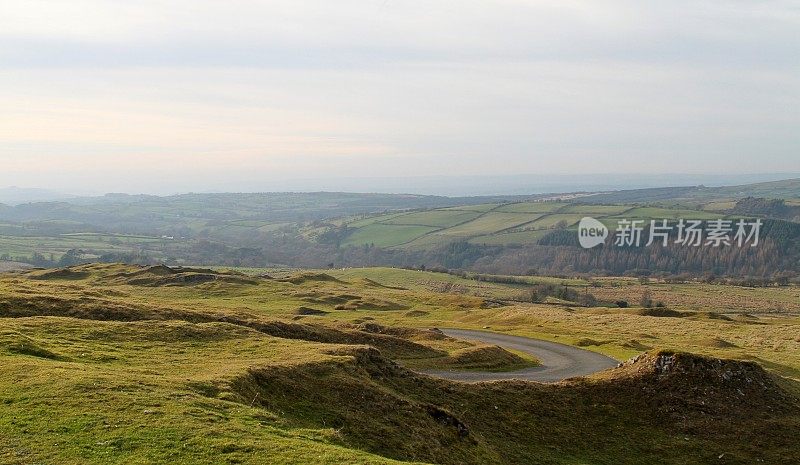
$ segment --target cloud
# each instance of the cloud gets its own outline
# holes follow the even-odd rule
[[[800,12],[793,2],[697,1],[421,1],[136,1],[8,1],[0,4],[0,160],[6,168],[0,183],[67,187],[77,179],[100,188],[142,189],[142,180],[156,172],[164,179],[188,178],[234,187],[244,175],[263,179],[455,174],[634,172],[798,171],[800,112],[800,43],[797,39]]]

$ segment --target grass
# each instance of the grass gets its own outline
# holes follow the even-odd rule
[[[575,205],[571,205],[561,210],[562,213],[575,213],[586,216],[601,216],[616,215],[631,209],[631,206],[621,205],[590,205],[577,204]]]
[[[466,237],[496,232],[516,227],[523,224],[533,221],[539,217],[539,214],[517,213],[488,212],[472,221],[437,233],[442,235],[453,236]]]
[[[342,245],[347,246],[371,244],[380,247],[388,247],[400,245],[406,243],[435,230],[436,228],[428,226],[396,225],[387,225],[374,223],[358,229],[353,233],[349,235]]]
[[[716,219],[720,218],[720,215],[712,212],[706,212],[698,210],[678,209],[672,209],[653,207],[641,207],[626,211],[620,215],[612,215],[611,218],[622,218],[631,220],[636,219],[657,219],[691,219],[695,220]]]
[[[453,227],[455,225],[469,221],[478,217],[480,213],[470,211],[448,210],[430,210],[432,211],[417,212],[398,216],[382,221],[383,224],[414,225],[420,225],[441,228]]]
[[[710,311],[724,314],[733,313],[739,314],[751,312],[762,314],[800,314],[800,288],[794,286],[767,288],[752,288],[702,283],[670,284],[655,282],[643,285],[634,279],[597,279],[601,286],[590,290],[595,296],[608,300],[625,300],[635,305],[646,291],[650,292],[654,301],[665,301],[671,308],[690,311]]]
[[[415,359],[406,361],[403,365],[409,368],[419,370],[451,370],[501,372],[507,372],[540,366],[540,361],[529,354],[522,352],[504,349],[496,346],[486,345],[478,345],[456,350],[446,356],[433,359]]]
[[[615,228],[619,219],[637,220],[686,218],[691,219],[712,219],[720,216],[709,211],[618,205],[570,204],[562,202],[516,202],[518,203],[474,205],[380,215],[344,222],[351,228],[355,229],[345,241],[343,245],[361,245],[373,243],[377,246],[421,250],[442,246],[454,241],[466,240],[474,244],[499,245],[512,245],[535,244],[544,233],[531,231],[547,231],[562,223],[566,223],[567,227],[574,227],[583,216],[594,216],[611,228]]]
[[[516,213],[550,213],[567,205],[568,204],[557,202],[524,202],[520,203],[516,203],[508,204],[498,208],[498,211]]]
[[[359,228],[379,222],[383,222],[388,221],[399,216],[403,216],[408,213],[399,212],[401,213],[386,214],[380,215],[371,215],[352,221],[347,222],[347,226],[354,228]]]
[[[115,252],[120,253],[144,250],[153,257],[162,258],[166,257],[165,248],[167,241],[159,237],[116,234],[88,233],[73,233],[48,236],[0,235],[0,254],[8,254],[14,257],[28,257],[35,253],[43,254],[47,259],[51,257],[58,259],[71,249],[89,249],[98,253],[108,253]],[[175,241],[169,240],[170,247],[180,247],[184,241]]]
[[[490,211],[501,205],[499,204],[490,203],[488,204],[483,204],[469,205],[450,207],[444,208],[441,210],[453,210],[462,211],[477,212],[481,213]]]
[[[485,304],[521,291],[519,286],[479,282],[443,274],[382,268],[275,274],[281,279],[245,279],[237,273],[135,268],[123,265],[90,265],[59,273],[0,274],[0,463],[375,463],[510,464],[533,463],[708,463],[724,453],[730,462],[794,463],[798,457],[795,441],[800,428],[800,408],[755,365],[720,362],[657,350],[665,348],[756,362],[780,378],[780,384],[795,392],[800,374],[799,318],[795,308],[710,314],[719,298],[709,286],[690,284],[659,288],[658,294],[681,315],[673,317],[646,316],[640,309],[598,308],[509,302],[499,307]],[[441,337],[428,329],[435,326],[483,329],[539,337],[602,352],[622,360],[650,349],[650,357],[594,378],[551,385],[515,382],[466,385],[417,376],[391,361],[415,368],[508,369],[535,363],[516,354]],[[788,299],[798,289],[753,289],[718,286],[736,299]],[[635,295],[640,285],[624,279],[598,281],[592,291]],[[674,357],[680,368],[666,375],[653,369],[665,357]],[[744,374],[755,384],[724,382],[725,373]],[[327,311],[319,315],[297,315],[299,306]],[[682,299],[691,294],[699,309],[689,311]],[[211,281],[186,281],[188,275],[212,276]],[[590,282],[575,280],[568,285],[590,286]],[[531,282],[556,278],[531,277]]]
[[[391,460],[342,446],[332,429],[306,429],[280,413],[266,413],[262,409],[212,395],[254,365],[294,366],[335,360],[339,357],[324,354],[318,345],[272,338],[225,324],[194,325],[187,323],[126,323],[87,321],[58,318],[3,321],[3,335],[24,333],[43,342],[67,360],[58,361],[36,355],[2,354],[4,381],[0,385],[3,408],[0,417],[0,433],[6,439],[0,447],[0,462],[107,463],[220,463],[338,463],[387,463]]]
[[[585,215],[581,214],[551,214],[543,217],[526,226],[526,228],[537,230],[538,229],[550,229],[562,222],[569,226],[576,224]]]

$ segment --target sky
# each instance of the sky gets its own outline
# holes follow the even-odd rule
[[[587,0],[447,0],[227,1],[5,0],[0,3],[0,186],[38,187],[76,193],[218,191],[310,189],[338,180],[450,176],[472,177],[514,175],[557,176],[697,174],[800,173],[800,5],[798,1],[713,0],[629,1]]]

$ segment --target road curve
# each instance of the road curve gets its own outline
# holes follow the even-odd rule
[[[550,383],[573,377],[583,376],[617,366],[617,361],[604,355],[575,347],[548,341],[485,331],[454,329],[440,329],[444,334],[452,338],[483,342],[530,354],[534,356],[541,362],[540,366],[516,371],[504,372],[488,372],[441,370],[427,370],[422,372],[432,376],[463,382],[474,382],[516,379]]]

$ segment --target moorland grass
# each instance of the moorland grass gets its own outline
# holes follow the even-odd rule
[[[395,460],[450,464],[593,463],[707,463],[725,457],[731,463],[796,463],[800,413],[796,398],[800,348],[797,315],[789,310],[714,318],[709,308],[675,316],[646,316],[637,310],[517,303],[486,307],[487,296],[441,292],[423,282],[454,278],[445,274],[381,270],[345,274],[307,273],[284,279],[231,280],[239,274],[211,272],[212,281],[140,281],[144,275],[164,276],[163,270],[116,265],[89,265],[58,272],[41,271],[0,275],[0,463],[391,463]],[[401,366],[453,366],[474,369],[517,356],[444,337],[427,329],[435,326],[485,329],[544,338],[603,352],[622,360],[649,350],[648,356],[596,377],[551,385],[511,381],[471,386],[418,376]],[[665,348],[757,362],[742,364],[658,351]],[[392,306],[335,308],[343,302],[393,302],[403,307]],[[325,314],[297,315],[297,309],[311,303]],[[482,283],[486,294],[507,289],[500,284]],[[713,302],[714,296],[699,290],[700,302]]]

